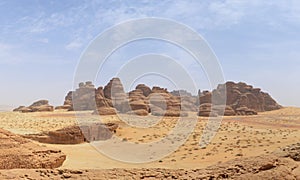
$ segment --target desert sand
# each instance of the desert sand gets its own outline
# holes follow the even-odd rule
[[[109,158],[99,152],[92,146],[88,143],[73,145],[63,145],[35,143],[51,148],[55,148],[60,150],[67,156],[66,160],[59,169],[79,170],[88,169],[98,170],[120,168],[125,169],[138,168],[146,168],[150,169],[154,168],[173,169],[184,169],[188,171],[192,169],[199,169],[226,162],[261,155],[268,155],[280,148],[294,143],[299,142],[300,132],[300,108],[288,107],[278,110],[260,113],[254,116],[234,116],[224,117],[220,129],[209,145],[205,148],[200,148],[198,144],[204,128],[207,122],[207,118],[203,117],[199,117],[195,130],[189,137],[185,144],[171,154],[161,160],[143,164],[130,164],[117,161]],[[61,111],[49,112],[26,113],[10,112],[0,112],[0,128],[7,130],[20,135],[50,131],[77,124],[75,112],[67,112],[60,110]],[[129,126],[115,115],[101,116],[101,122],[111,122],[120,124],[115,135],[121,138],[126,138],[126,140],[138,143],[144,143],[159,140],[167,134],[177,122],[177,118],[171,117],[165,117],[154,126],[149,128],[137,128]],[[100,117],[96,115],[91,115],[91,111],[79,112],[79,114],[86,117],[87,121],[96,122],[100,122]],[[1,170],[2,174],[8,170]],[[20,170],[21,174],[25,171]]]

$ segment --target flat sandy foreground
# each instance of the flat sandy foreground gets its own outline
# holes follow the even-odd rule
[[[68,157],[60,169],[67,169],[72,171],[85,169],[84,170],[110,169],[119,168],[125,169],[138,168],[163,168],[176,170],[177,169],[198,169],[235,159],[269,154],[279,148],[295,143],[299,142],[300,138],[300,108],[287,107],[279,110],[261,113],[254,116],[244,116],[224,117],[221,126],[216,135],[211,142],[206,148],[200,148],[198,144],[208,119],[200,116],[194,131],[183,145],[173,153],[160,160],[148,163],[140,164],[133,164],[125,163],[111,159],[102,154],[89,144],[85,143],[76,145],[66,145],[42,144],[42,145],[62,150]],[[42,131],[50,131],[77,124],[75,113],[71,112],[55,111],[56,112],[37,113],[0,112],[0,128],[8,130],[16,134],[21,134],[38,133]],[[164,118],[154,126],[147,128],[137,128],[131,127],[119,119],[118,116],[101,116],[101,122],[114,122],[119,124],[116,135],[129,141],[140,143],[145,143],[159,140],[168,134],[177,122],[177,118],[172,118],[168,117]],[[88,117],[89,121],[99,122],[99,116],[91,115],[91,112],[80,112],[81,115]],[[1,170],[0,173],[9,174],[31,172],[26,170]],[[47,174],[47,171],[43,172],[38,170],[33,171],[39,174]],[[116,170],[112,170],[112,175]]]

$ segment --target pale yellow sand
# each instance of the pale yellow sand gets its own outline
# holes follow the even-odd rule
[[[224,117],[221,127],[213,140],[204,150],[197,146],[208,118],[198,118],[198,122],[195,130],[186,143],[175,152],[164,158],[161,162],[157,161],[145,164],[129,164],[116,161],[109,158],[101,154],[89,144],[69,145],[45,145],[60,149],[67,154],[67,159],[61,168],[80,169],[91,169],[126,168],[141,167],[148,168],[153,167],[176,168],[200,168],[226,161],[231,159],[258,155],[271,152],[280,147],[297,142],[299,142],[300,132],[300,108],[284,108],[284,109],[268,112],[260,113],[256,116],[246,116]],[[55,130],[67,126],[76,124],[76,119],[73,112],[65,112],[59,111],[50,113],[30,113],[26,114],[11,112],[0,113],[0,127],[19,134],[34,133],[46,130]],[[166,135],[176,122],[176,118],[165,118],[154,127],[144,129],[131,127],[120,121],[117,116],[101,116],[103,122],[119,122],[120,126],[116,135],[129,141],[143,143],[157,140]],[[89,117],[89,121],[99,121],[99,117],[90,115],[91,112],[81,112],[81,115]]]

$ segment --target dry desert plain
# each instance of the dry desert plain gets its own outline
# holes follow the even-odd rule
[[[49,170],[45,169],[35,170],[22,169],[0,170],[0,179],[63,179],[67,178],[90,179],[113,179],[168,178],[199,179],[203,174],[207,173],[207,169],[222,166],[226,167],[228,162],[239,162],[251,157],[266,158],[270,158],[262,161],[273,161],[279,165],[285,166],[285,159],[273,158],[273,152],[288,145],[298,143],[300,139],[300,108],[286,107],[281,109],[267,112],[263,112],[253,116],[234,116],[224,117],[218,132],[209,145],[204,148],[200,148],[198,144],[204,128],[207,122],[208,118],[204,117],[198,117],[198,121],[194,131],[189,137],[187,141],[176,151],[161,160],[142,164],[133,164],[125,163],[111,159],[100,153],[92,146],[88,143],[73,145],[67,145],[45,144],[34,142],[43,146],[59,149],[66,154],[66,159],[60,168]],[[20,135],[50,131],[77,124],[75,112],[56,111],[52,112],[21,113],[17,112],[0,112],[0,128],[7,130]],[[119,125],[115,135],[130,141],[140,143],[145,143],[158,140],[167,135],[177,122],[177,118],[173,117],[164,117],[159,123],[152,127],[146,128],[137,128],[131,127],[114,115],[108,116],[103,116],[91,115],[91,111],[78,112],[90,121],[98,122],[100,117],[102,122],[113,122]],[[294,173],[289,177],[283,173],[284,179],[296,179],[300,178],[300,163],[295,161],[290,169]],[[235,179],[240,177],[230,176],[226,175],[216,178],[231,178]],[[214,179],[210,172],[207,176],[203,176],[204,179]],[[271,173],[276,177],[281,177],[276,174]],[[247,175],[243,177],[247,180]],[[283,171],[288,174],[292,173]],[[267,175],[270,178],[274,177]]]

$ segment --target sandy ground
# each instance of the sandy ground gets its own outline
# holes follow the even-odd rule
[[[217,134],[209,145],[205,148],[200,148],[198,144],[204,128],[207,122],[207,118],[199,117],[194,131],[189,137],[185,144],[173,153],[161,160],[143,164],[130,164],[117,161],[109,158],[97,151],[94,147],[87,143],[76,145],[55,145],[43,144],[46,146],[57,148],[61,150],[67,155],[67,159],[61,168],[68,169],[100,169],[123,168],[166,168],[175,169],[182,168],[186,169],[197,168],[201,168],[238,158],[254,156],[270,153],[280,147],[300,141],[300,108],[295,108],[289,107],[274,111],[261,113],[255,116],[246,116],[224,117],[222,124]],[[12,112],[0,112],[0,127],[18,134],[38,133],[38,132],[58,129],[77,123],[74,112],[69,112],[58,111],[46,113],[27,113],[27,114]],[[145,143],[159,140],[167,134],[177,122],[177,118],[164,118],[154,126],[147,128],[138,128],[130,127],[116,116],[101,116],[102,122],[117,122],[120,126],[117,130],[116,136],[137,143]],[[90,121],[99,121],[99,117],[94,115],[90,115],[90,112],[81,112],[80,115],[85,117]]]

